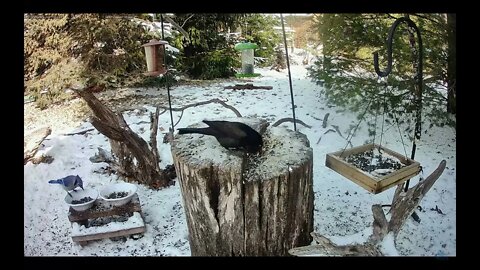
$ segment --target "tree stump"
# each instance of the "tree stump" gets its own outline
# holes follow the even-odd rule
[[[263,120],[244,118],[224,119],[223,120],[244,122],[262,134],[264,143],[261,153],[253,155],[240,151],[223,148],[213,136],[194,134],[177,135],[172,146],[172,153],[178,175],[189,232],[189,240],[192,256],[281,256],[288,255],[288,250],[294,247],[311,244],[312,238],[310,234],[313,230],[313,152],[306,135],[281,127],[271,127],[267,129],[268,124]],[[205,124],[197,124],[190,127],[201,127]]]

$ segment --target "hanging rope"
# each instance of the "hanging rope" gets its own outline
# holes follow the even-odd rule
[[[372,143],[376,142],[375,141],[376,135],[377,122],[378,114],[378,109],[379,111],[378,107],[377,110],[375,114],[375,120],[374,127],[373,138]]]
[[[382,146],[382,142],[384,131],[385,115],[387,108],[387,101],[386,99],[388,87],[386,82],[384,82],[385,84],[385,90],[383,96],[383,102],[382,119],[382,124],[380,138],[379,144],[380,148]]]
[[[280,14],[282,24],[282,28],[284,40],[284,44],[285,48],[287,65],[288,71],[289,82],[291,99],[292,110],[293,116],[294,129],[296,132],[296,125],[295,108],[294,101],[292,84],[291,77],[290,67],[289,60],[287,43],[285,31],[283,16],[284,15]]]
[[[168,101],[170,114],[171,122],[171,134],[173,135],[174,131],[174,125],[172,109],[171,102],[170,89],[169,84],[169,80],[168,71],[169,71],[167,63],[166,44],[165,44],[164,48],[163,46],[164,60],[166,70],[165,77],[165,81],[167,89]],[[163,15],[160,15],[161,21],[162,36],[162,40],[164,40],[164,32]],[[172,137],[173,140],[173,136]]]
[[[355,127],[352,132],[350,132],[346,139],[347,141],[347,142],[340,155],[341,158],[348,145],[349,144],[351,144],[351,140],[353,137],[356,131],[365,117],[365,115],[368,110],[369,109],[373,99],[374,92],[372,92],[367,105],[364,111],[361,116],[359,121]]]
[[[400,135],[400,139],[402,143],[404,151],[405,157],[408,157],[407,152],[405,146],[405,144],[403,140],[403,136],[401,132],[400,126],[398,122],[398,117],[396,115],[395,111],[392,111],[394,115],[397,128]]]
[[[377,131],[377,124],[379,108],[380,108],[378,105],[375,115],[375,122],[374,127],[373,138],[372,143],[375,144],[376,135]],[[372,148],[372,155],[370,159],[370,168],[373,168],[374,153]],[[380,138],[379,148],[380,147],[381,147],[382,136],[384,131],[383,128],[384,119],[383,117],[382,128]],[[383,115],[384,117],[385,109],[385,100],[384,98],[383,106],[384,106],[383,111]],[[379,76],[379,81],[380,83],[383,79],[383,78]],[[385,85],[386,87],[386,83],[384,81]],[[380,152],[380,149],[377,150]]]

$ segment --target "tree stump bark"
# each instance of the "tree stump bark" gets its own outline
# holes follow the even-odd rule
[[[243,122],[263,134],[264,145],[260,154],[248,155],[244,152],[225,149],[211,136],[196,134],[177,135],[172,146],[172,154],[178,175],[189,232],[189,239],[192,256],[281,256],[288,255],[288,250],[296,246],[309,245],[312,239],[310,234],[313,230],[313,152],[306,135],[280,127],[267,128],[267,123],[263,120],[243,118],[226,119],[225,120]],[[204,124],[198,124],[191,127],[200,127]]]

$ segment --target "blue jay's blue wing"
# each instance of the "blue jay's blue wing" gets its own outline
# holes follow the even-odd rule
[[[66,191],[70,191],[75,189],[77,187],[81,187],[83,190],[83,182],[81,178],[77,175],[70,175],[63,178],[56,180],[50,180],[49,183],[54,184],[62,184],[62,186]]]
[[[76,178],[74,177],[76,176],[70,175],[68,176],[67,176],[63,178],[62,177],[63,183],[66,186],[74,186]]]

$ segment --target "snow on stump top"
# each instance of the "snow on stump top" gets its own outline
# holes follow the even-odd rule
[[[189,232],[189,240],[192,256],[286,256],[291,248],[310,244],[312,239],[310,234],[313,230],[313,151],[307,138],[304,134],[281,127],[268,127],[267,121],[251,118],[230,118],[221,120],[241,122],[250,126],[263,136],[263,149],[257,154],[249,154],[240,150],[230,150],[222,147],[214,137],[200,134],[188,134],[176,135],[172,147],[172,154],[178,175]],[[204,127],[203,122],[189,127]]]

